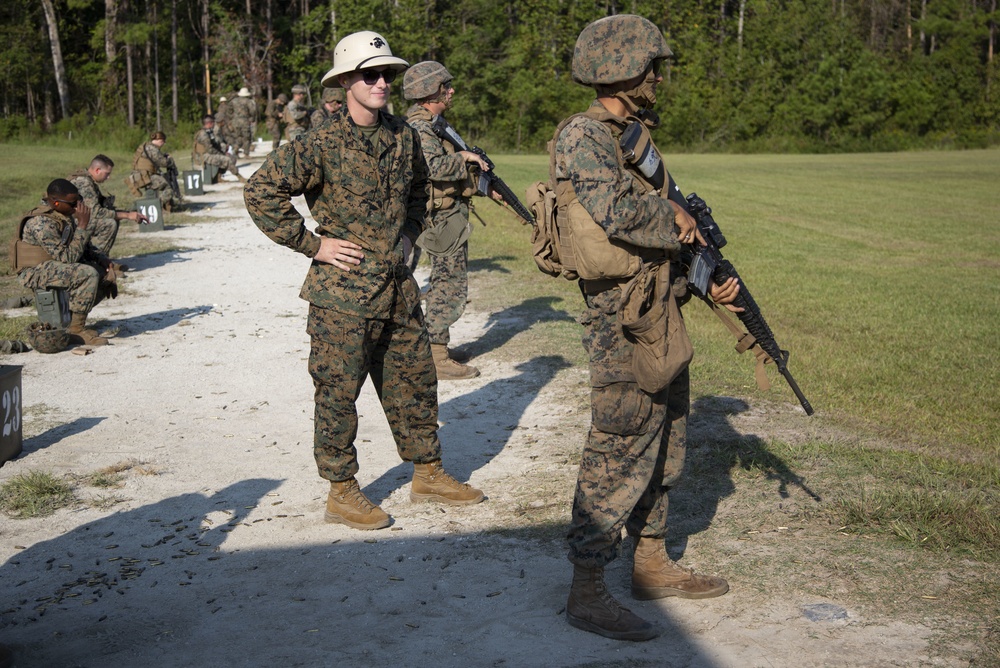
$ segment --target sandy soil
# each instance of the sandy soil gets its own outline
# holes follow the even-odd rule
[[[112,344],[89,355],[27,353],[4,360],[23,365],[24,454],[0,468],[0,482],[33,469],[81,476],[121,462],[132,462],[119,489],[79,485],[81,499],[120,498],[107,510],[84,504],[43,519],[3,520],[0,531],[0,641],[13,646],[19,667],[36,666],[607,666],[797,666],[961,665],[927,657],[930,628],[868,617],[836,600],[772,598],[745,577],[732,577],[729,595],[709,601],[629,602],[631,608],[660,626],[663,635],[649,643],[620,643],[572,629],[562,616],[570,573],[562,539],[575,480],[572,459],[586,429],[584,371],[558,358],[508,359],[497,345],[482,344],[497,322],[472,304],[454,333],[455,344],[474,353],[483,374],[477,380],[440,384],[441,432],[447,469],[487,491],[487,502],[465,509],[411,504],[407,498],[412,467],[401,463],[370,386],[360,403],[360,481],[367,494],[394,517],[392,528],[370,533],[322,523],[326,484],[317,476],[312,457],[312,385],[306,369],[305,303],[297,297],[307,260],[267,240],[248,220],[239,183],[225,182],[192,199],[206,223],[157,232],[187,250],[127,260],[135,267],[119,300],[98,306],[93,316],[121,328]],[[619,559],[608,572],[611,590],[627,602],[628,559]],[[697,534],[687,537],[683,563],[713,571],[699,559]],[[532,323],[504,321],[513,332]]]

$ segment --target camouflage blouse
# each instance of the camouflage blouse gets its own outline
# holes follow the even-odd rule
[[[319,250],[321,237],[340,238],[360,245],[366,257],[348,272],[328,264],[313,261],[300,294],[302,298],[320,307],[370,318],[388,318],[400,292],[412,278],[403,264],[403,234],[414,242],[424,227],[428,187],[427,169],[416,132],[400,119],[384,113],[380,115],[381,126],[374,144],[364,137],[345,109],[338,110],[326,124],[272,151],[244,188],[245,205],[256,226],[274,241],[313,258]],[[303,194],[317,225],[315,233],[307,228],[303,217],[292,204],[291,198]]]
[[[605,231],[610,239],[616,239],[645,248],[674,250],[678,248],[675,231],[673,208],[657,191],[647,191],[638,175],[623,164],[617,143],[627,122],[625,118],[611,124],[580,115],[569,122],[560,135],[555,147],[556,176],[558,180],[569,179],[580,202],[590,215]]]

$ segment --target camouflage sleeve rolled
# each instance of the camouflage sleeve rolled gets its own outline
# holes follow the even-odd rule
[[[319,187],[322,183],[322,170],[307,145],[301,142],[284,144],[267,156],[263,164],[249,179],[244,189],[245,204],[254,224],[272,240],[312,258],[320,249],[320,237],[305,227],[303,217],[290,202],[292,198]]]
[[[66,263],[78,263],[90,246],[90,240],[92,233],[90,229],[82,230],[78,228],[74,229],[67,243],[63,242],[63,231],[67,225],[71,226],[75,225],[73,220],[56,213],[44,215],[37,215],[25,222],[23,238],[28,243],[40,246],[56,261]]]
[[[407,216],[401,232],[414,242],[426,226],[426,208],[430,193],[429,175],[426,161],[422,152],[421,143],[418,133],[412,127],[408,129],[413,135],[414,152],[413,177],[407,209]]]
[[[570,179],[579,201],[611,239],[618,239],[643,248],[667,248],[677,246],[673,210],[667,201],[655,192],[646,193],[642,185],[619,162],[615,139],[602,123],[585,117],[579,117],[568,124],[560,136],[556,145],[557,177]]]
[[[114,219],[116,214],[115,210],[103,206],[102,202],[103,200],[96,185],[92,179],[86,176],[76,176],[70,180],[77,188],[82,199],[90,209],[92,219]]]
[[[468,171],[464,158],[457,153],[448,153],[440,138],[433,131],[431,124],[425,121],[419,120],[417,121],[410,121],[410,125],[417,131],[420,141],[421,148],[428,167],[429,178],[434,181],[459,181],[466,178]]]

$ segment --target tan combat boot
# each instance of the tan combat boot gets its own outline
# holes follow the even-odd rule
[[[431,344],[431,348],[438,379],[441,380],[457,380],[474,378],[480,376],[480,371],[475,367],[463,364],[454,360],[449,356],[449,352],[447,346],[443,344]]]
[[[467,484],[460,483],[444,471],[440,460],[423,464],[415,464],[410,497],[412,502],[433,501],[453,505],[470,505],[478,503],[485,499],[482,491]]]
[[[102,346],[108,344],[108,339],[99,336],[95,330],[85,328],[87,314],[75,312],[71,316],[71,323],[67,329],[72,343],[94,346]]]
[[[718,577],[701,575],[672,561],[667,554],[663,538],[637,538],[634,556],[634,564],[631,585],[632,596],[638,600],[650,600],[673,596],[692,599],[702,599],[720,596],[728,592],[729,588],[727,581]]]
[[[650,623],[636,615],[622,605],[609,594],[603,580],[603,569],[599,568],[590,569],[574,564],[574,575],[566,607],[567,622],[574,627],[616,640],[646,641],[656,637],[659,633]]]
[[[352,477],[346,481],[338,482],[331,481],[331,487],[328,497],[325,515],[325,522],[330,523],[341,523],[356,529],[369,530],[384,528],[390,525],[390,516],[364,496],[356,479]]]

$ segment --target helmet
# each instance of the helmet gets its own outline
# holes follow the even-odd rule
[[[419,100],[437,95],[441,84],[451,81],[453,77],[443,65],[435,61],[424,61],[414,65],[407,70],[403,79],[403,97],[408,100]]]
[[[53,327],[49,323],[35,322],[27,327],[26,332],[29,342],[34,349],[41,353],[58,353],[66,349],[70,341],[70,336],[66,329]]]
[[[324,88],[321,101],[325,103],[334,101],[344,103],[346,100],[346,94],[343,88]]]
[[[308,88],[305,85],[299,84],[293,86],[291,90],[293,95],[298,94],[305,94],[308,92]]]
[[[287,96],[283,93],[282,93],[277,96],[276,100],[282,104],[287,104],[288,100]]]
[[[221,103],[227,102],[227,99],[229,99],[225,96],[220,96],[219,101]]]
[[[593,22],[584,28],[576,42],[572,63],[572,77],[575,82],[587,85],[602,84],[606,85],[631,79],[644,73],[654,59],[670,57],[673,53],[668,47],[661,31],[649,20],[636,15],[623,14],[603,18]]]
[[[153,131],[150,136],[150,141],[159,140],[166,140],[166,134],[161,131]]]
[[[238,97],[251,97],[252,95],[247,87],[242,87],[237,94]]]
[[[363,31],[349,35],[338,42],[334,51],[334,61],[333,68],[322,77],[322,86],[333,88],[340,86],[337,76],[365,68],[383,66],[388,66],[398,72],[408,68],[409,62],[394,56],[384,37],[372,31]]]

